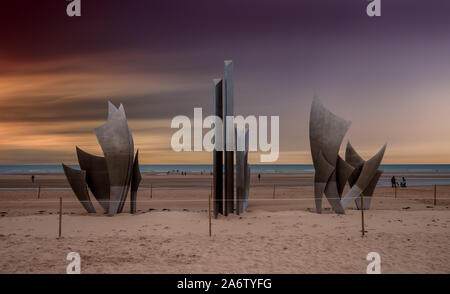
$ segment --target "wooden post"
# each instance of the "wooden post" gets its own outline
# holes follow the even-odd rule
[[[40,199],[40,196],[41,186],[39,183],[38,190],[37,198]]]
[[[58,238],[61,238],[62,232],[62,197],[60,197],[60,201],[59,214],[59,231]]]
[[[151,191],[150,195],[151,200],[152,198],[152,183],[150,186],[150,193]]]
[[[364,216],[364,198],[363,193],[360,194],[361,198],[361,212],[362,228],[362,237],[364,237],[365,233]]]
[[[273,199],[275,199],[275,185],[274,183],[273,190]]]
[[[437,204],[437,198],[436,200],[437,194],[437,186],[435,183],[434,188],[434,206],[438,205]]]
[[[211,224],[212,226],[211,213],[211,202],[212,194],[209,195],[208,207],[209,221],[209,234],[210,238],[212,234],[212,229]]]
[[[211,182],[210,187],[211,185],[210,190],[211,198],[211,207],[212,205],[211,209],[212,213],[214,216],[215,217],[214,211],[215,211],[216,204],[215,200],[215,196],[213,196],[214,194],[213,182]]]

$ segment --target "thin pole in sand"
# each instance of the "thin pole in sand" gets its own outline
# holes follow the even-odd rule
[[[59,214],[59,233],[58,238],[61,238],[62,232],[62,197],[60,197],[60,201]]]
[[[437,204],[437,198],[436,200],[437,194],[437,186],[435,183],[434,188],[434,206],[438,205]]]
[[[273,186],[273,199],[275,199],[275,183]]]
[[[212,194],[209,194],[208,208],[209,222],[209,234],[210,238],[212,234],[212,227],[211,210],[211,202]]]
[[[150,197],[152,200],[152,184],[150,184]]]
[[[361,198],[361,212],[362,228],[362,237],[364,237],[365,233],[364,216],[364,198],[363,193],[360,194]]]
[[[40,199],[40,196],[41,186],[39,183],[38,190],[37,198]]]

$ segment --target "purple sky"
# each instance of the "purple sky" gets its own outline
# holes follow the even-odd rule
[[[106,102],[109,98],[116,104],[123,103],[144,163],[209,163],[212,155],[204,152],[194,154],[174,153],[170,148],[170,120],[177,115],[192,115],[194,107],[203,107],[205,113],[212,109],[212,79],[222,76],[224,59],[233,59],[235,64],[235,114],[280,115],[280,163],[310,163],[308,132],[309,108],[313,95],[318,95],[326,106],[335,113],[353,122],[347,137],[364,156],[370,156],[387,141],[388,147],[384,163],[450,163],[450,82],[450,2],[442,0],[421,1],[382,0],[382,17],[369,18],[364,12],[368,1],[359,0],[293,1],[281,0],[240,1],[110,0],[82,1],[82,16],[69,18],[65,12],[67,0],[43,1],[8,1],[0,6],[0,135],[9,139],[0,144],[0,164],[75,162],[74,144],[94,153],[100,152],[91,129],[103,123],[106,116]]]

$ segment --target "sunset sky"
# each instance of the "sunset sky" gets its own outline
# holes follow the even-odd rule
[[[383,163],[450,163],[450,0],[382,0],[382,17],[369,18],[365,11],[368,2],[364,0],[201,0],[94,0],[82,0],[82,17],[67,17],[65,0],[8,1],[0,6],[0,164],[43,164],[76,163],[75,144],[88,152],[102,154],[92,129],[106,122],[107,100],[124,105],[130,127],[143,164],[184,164],[212,162],[211,152],[173,152],[170,146],[170,139],[175,130],[170,128],[171,119],[179,114],[193,117],[193,107],[203,107],[204,116],[211,113],[213,105],[213,79],[222,77],[224,60],[233,59],[235,72],[235,115],[280,115],[280,164],[311,163],[308,133],[309,111],[313,95],[317,95],[328,109],[353,123],[341,148],[349,140],[366,159],[376,152],[384,143],[389,143]],[[251,154],[251,163],[258,163],[258,156]]]

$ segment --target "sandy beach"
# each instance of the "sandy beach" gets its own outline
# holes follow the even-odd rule
[[[31,183],[29,174],[0,175],[0,273],[65,273],[67,264],[66,255],[73,251],[80,253],[82,273],[365,273],[368,262],[365,256],[373,250],[381,255],[382,273],[450,273],[450,185],[437,185],[437,205],[434,205],[434,186],[413,186],[397,189],[397,193],[390,187],[378,187],[373,197],[371,210],[365,212],[366,236],[361,238],[361,215],[354,205],[343,215],[331,214],[327,200],[323,202],[325,209],[322,215],[314,213],[312,181],[314,175],[306,173],[263,173],[260,181],[254,176],[251,183],[251,193],[247,212],[240,216],[220,217],[212,220],[212,237],[208,231],[208,200],[211,184],[211,175],[192,174],[187,176],[146,173],[138,195],[137,215],[129,215],[129,203],[125,207],[125,213],[111,217],[105,216],[99,204],[91,197],[98,213],[88,215],[77,200],[62,174],[36,174],[36,183]],[[448,179],[448,174],[431,172],[423,175],[408,174],[407,176],[435,179]],[[62,238],[58,239],[59,196],[63,198]],[[383,176],[389,178],[391,173]]]

